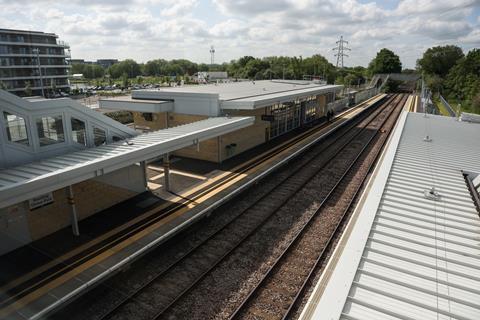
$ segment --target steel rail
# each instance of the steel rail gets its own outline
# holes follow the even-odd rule
[[[258,291],[268,278],[279,265],[282,260],[286,257],[288,253],[301,238],[301,237],[307,230],[316,216],[323,210],[324,206],[345,178],[356,164],[358,160],[370,146],[375,137],[380,133],[382,128],[386,122],[404,100],[401,97],[376,131],[374,135],[371,136],[341,177],[320,204],[318,209],[316,211],[308,220],[278,257],[273,264],[269,267],[255,287],[251,290],[247,296],[235,310],[230,317],[231,320],[239,316],[248,305]],[[302,285],[301,291],[302,291],[319,262],[326,252],[326,248],[331,246],[340,226],[345,218],[361,185],[363,185],[363,180],[354,195],[349,202],[334,230],[322,251],[316,261],[314,267],[310,270],[309,274]],[[288,309],[287,314],[281,319],[285,319],[291,311],[293,304],[291,304]],[[294,301],[297,301],[300,291],[299,291]]]
[[[0,308],[5,308],[13,301],[33,292],[44,284],[60,276],[108,249],[138,232],[155,223],[178,210],[220,187],[244,173],[266,161],[274,157],[298,143],[332,124],[341,120],[340,118],[335,118],[334,122],[324,123],[308,130],[278,146],[262,154],[255,159],[243,165],[237,170],[224,177],[212,185],[195,193],[193,197],[181,202],[168,207],[154,214],[157,216],[147,218],[122,231],[123,232],[120,236],[114,235],[101,246],[78,259],[73,259],[81,254],[79,254],[67,260],[75,260],[71,263],[59,263],[48,270],[59,269],[29,286],[11,295],[6,299],[0,302]],[[348,110],[341,115],[346,115],[351,113],[358,109],[363,103],[358,106]],[[9,290],[20,287],[30,280],[24,282]]]
[[[141,293],[144,289],[157,280],[191,255],[204,244],[232,225],[247,211],[252,208],[269,195],[279,185],[285,182],[303,168],[303,166],[297,169],[286,176],[273,186],[261,197],[252,203],[244,209],[225,225],[213,233],[208,237],[189,250],[175,261],[170,264],[161,272],[153,277],[136,290],[129,295],[125,296],[115,307],[109,310],[100,317],[99,320],[103,320],[130,301],[134,299],[135,296]],[[334,140],[315,153],[315,156],[311,157],[307,162],[307,164],[313,161],[317,155],[323,152],[333,145],[339,140],[349,133],[351,131],[347,130]],[[268,219],[276,210],[275,208],[272,213],[263,220],[251,233],[265,223]],[[277,207],[281,207],[284,203],[280,203]],[[250,236],[249,232],[245,237]],[[243,242],[243,239],[238,242],[239,243]],[[288,201],[287,197],[284,202]],[[358,122],[362,122],[361,118]],[[348,144],[350,140],[344,144]]]
[[[248,233],[229,250],[218,259],[205,271],[173,300],[167,306],[157,313],[153,319],[157,319],[174,305],[178,300],[195,287],[195,285],[199,282],[221,262],[227,257],[247,239],[250,237],[274,215],[278,209],[282,207],[286,203],[295,195],[316,175],[347,146],[356,138],[356,134],[348,140],[332,155],[318,168],[311,174],[309,178],[300,185],[290,196],[285,198],[277,207],[278,208],[274,210],[258,225]],[[362,128],[357,130],[361,132],[375,119],[376,115],[384,109],[378,109],[373,113],[368,115],[364,120],[371,117],[367,124]],[[345,132],[335,140],[331,142],[328,146],[320,151],[316,152],[316,155],[320,154],[327,148],[335,144],[340,139],[356,127],[352,127],[351,129]],[[285,182],[285,181],[293,176],[305,166],[296,169],[278,183],[277,186]],[[238,215],[240,216],[247,210],[253,207],[265,197],[271,194],[269,190],[264,196],[248,206],[248,208]],[[393,97],[383,104],[382,105],[385,109],[392,100],[396,97]],[[307,164],[315,160],[317,156],[314,156],[308,160]],[[271,189],[274,190],[275,186]]]

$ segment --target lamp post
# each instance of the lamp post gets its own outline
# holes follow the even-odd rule
[[[45,95],[43,82],[43,78],[40,65],[39,54],[39,49],[37,48],[35,48],[31,51],[35,54],[36,54],[37,61],[37,65],[39,73],[40,78],[40,82],[42,93],[42,95],[45,99]]]

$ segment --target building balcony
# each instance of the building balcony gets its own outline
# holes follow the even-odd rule
[[[46,47],[59,48],[57,47],[68,49],[71,47],[65,42],[61,41],[56,41],[58,42],[54,44],[52,43],[40,43],[22,42],[2,41],[0,41],[0,45],[9,45],[14,46],[12,45],[19,46],[38,47]]]
[[[14,65],[4,66],[0,66],[0,69],[38,69],[38,66],[35,64],[31,65]],[[40,68],[70,68],[73,66],[69,65],[40,65]]]
[[[31,57],[36,58],[37,56],[36,54],[24,53],[0,53],[0,57],[5,57],[3,58],[12,57]],[[61,55],[55,54],[39,54],[38,56],[41,58],[70,58],[70,54],[64,53],[66,54],[59,54]]]
[[[66,79],[70,76],[67,74],[63,75],[42,75],[42,77],[38,76],[24,76],[8,77],[4,77],[0,78],[0,81],[5,81],[24,80],[30,80],[41,79],[41,78],[45,80],[46,79],[53,79],[66,78]]]
[[[14,91],[17,92],[17,91],[21,92],[26,90],[26,87],[19,87],[17,88],[10,88],[6,90],[10,92]],[[55,85],[55,88],[58,89],[64,88],[68,88],[71,86],[68,84],[65,84],[61,85]],[[41,90],[42,88],[41,86],[30,87],[31,90]],[[54,88],[50,85],[44,85],[43,88],[45,89],[52,89]]]

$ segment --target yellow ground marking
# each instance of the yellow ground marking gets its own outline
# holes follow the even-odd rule
[[[205,180],[208,179],[204,176],[198,175],[188,172],[181,171],[170,169],[170,174],[175,174],[184,176],[200,180]],[[155,180],[160,178],[164,176],[163,169],[161,169],[157,167],[148,166],[148,168],[153,170],[155,171],[162,172],[162,173],[157,175],[150,178],[148,179],[152,180]]]
[[[412,110],[413,96],[411,95],[409,95],[406,100],[403,108],[406,111],[410,111]]]
[[[163,177],[165,175],[163,174],[160,174],[153,176],[147,179],[150,181],[154,181],[159,179]]]
[[[163,185],[152,182],[149,181],[147,184],[148,184],[148,188],[152,191],[154,191],[162,187],[162,186]]]
[[[208,180],[201,184],[187,191],[181,192],[178,194],[180,195],[168,200],[169,202],[162,204],[150,210],[120,226],[119,226],[104,234],[76,248],[71,251],[24,275],[3,286],[0,291],[4,292],[17,285],[45,271],[51,267],[64,261],[98,243],[132,225],[167,207],[173,203],[178,203],[198,191],[209,186],[220,179],[231,173],[232,172],[225,172],[220,175]]]
[[[207,200],[217,193],[225,189],[238,182],[247,176],[247,174],[239,174],[238,176],[203,196],[200,197],[195,203],[191,203],[177,210],[172,214],[167,216],[159,221],[144,229],[134,234],[127,239],[109,249],[104,251],[91,259],[72,270],[52,280],[45,285],[31,293],[28,294],[0,311],[0,318],[5,317],[17,310],[25,306],[79,274],[92,266],[100,263],[114,254],[120,252],[129,245],[139,240],[165,224],[182,215],[197,205]]]
[[[21,277],[16,279],[3,287],[0,290],[5,291],[17,285],[27,279],[37,275],[46,270],[54,265],[66,260],[86,249],[104,240],[114,234],[132,225],[158,211],[167,207],[171,203],[166,203],[154,208],[122,225],[86,243],[40,267]],[[209,186],[220,179],[232,173],[227,171],[211,179],[205,183],[199,185],[183,193],[180,193],[180,197],[175,197],[169,201],[176,203],[182,199],[182,197],[186,197]],[[374,100],[372,97],[372,101],[364,101],[365,107],[379,100],[383,95]],[[253,162],[265,154],[261,154],[247,161],[248,164]],[[232,168],[234,172],[244,165],[242,164]],[[163,168],[153,167],[152,170],[163,170]],[[291,140],[287,140],[283,145],[288,143]],[[345,118],[349,119],[349,114]],[[354,111],[352,115],[356,114]]]
[[[202,189],[206,188],[215,182],[231,174],[236,174],[237,176],[231,180],[210,191],[199,198],[158,221],[152,225],[137,233],[113,247],[96,256],[72,270],[62,275],[33,292],[16,301],[12,304],[0,311],[0,316],[9,314],[33,301],[50,290],[55,288],[94,265],[104,260],[124,248],[128,245],[148,234],[153,230],[185,213],[187,211],[237,182],[248,176],[248,173],[235,173],[246,164],[249,165],[265,154],[265,152],[251,159],[245,163],[237,166],[232,169],[212,178],[174,198],[170,202],[176,203]],[[120,226],[115,228],[108,232],[61,256],[2,287],[0,290],[7,290],[15,285],[44,271],[58,263],[64,261],[82,251],[104,240],[110,236],[163,209],[172,203],[166,203],[156,207]],[[384,97],[384,95],[372,98],[366,101],[354,112],[346,111],[338,116],[339,120],[351,118],[362,110]],[[261,168],[266,166],[284,154],[292,150],[293,145],[256,166],[248,169],[246,172],[257,171]],[[313,140],[331,126],[328,126],[311,136],[308,136],[297,143],[303,143],[307,140]],[[293,138],[281,144],[278,148],[282,147],[290,142]]]
[[[413,112],[417,112],[419,100],[419,97],[417,96],[415,96],[414,103],[414,108]]]

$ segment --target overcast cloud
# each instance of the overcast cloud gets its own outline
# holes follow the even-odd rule
[[[220,63],[246,55],[261,57],[272,55],[309,56],[318,52],[334,63],[333,48],[341,34],[349,41],[350,57],[345,59],[347,66],[366,65],[380,48],[387,47],[399,54],[405,67],[414,67],[416,61],[427,48],[435,45],[454,44],[461,46],[465,51],[480,46],[480,0],[387,0],[372,2],[365,0],[139,0],[73,0],[67,1],[35,0],[0,0],[0,28],[28,29],[57,33],[60,39],[70,43],[72,57],[93,60],[100,58],[134,59],[141,62],[157,58],[173,59],[184,58],[199,62],[210,61],[209,49],[212,44],[216,50],[215,61]]]

